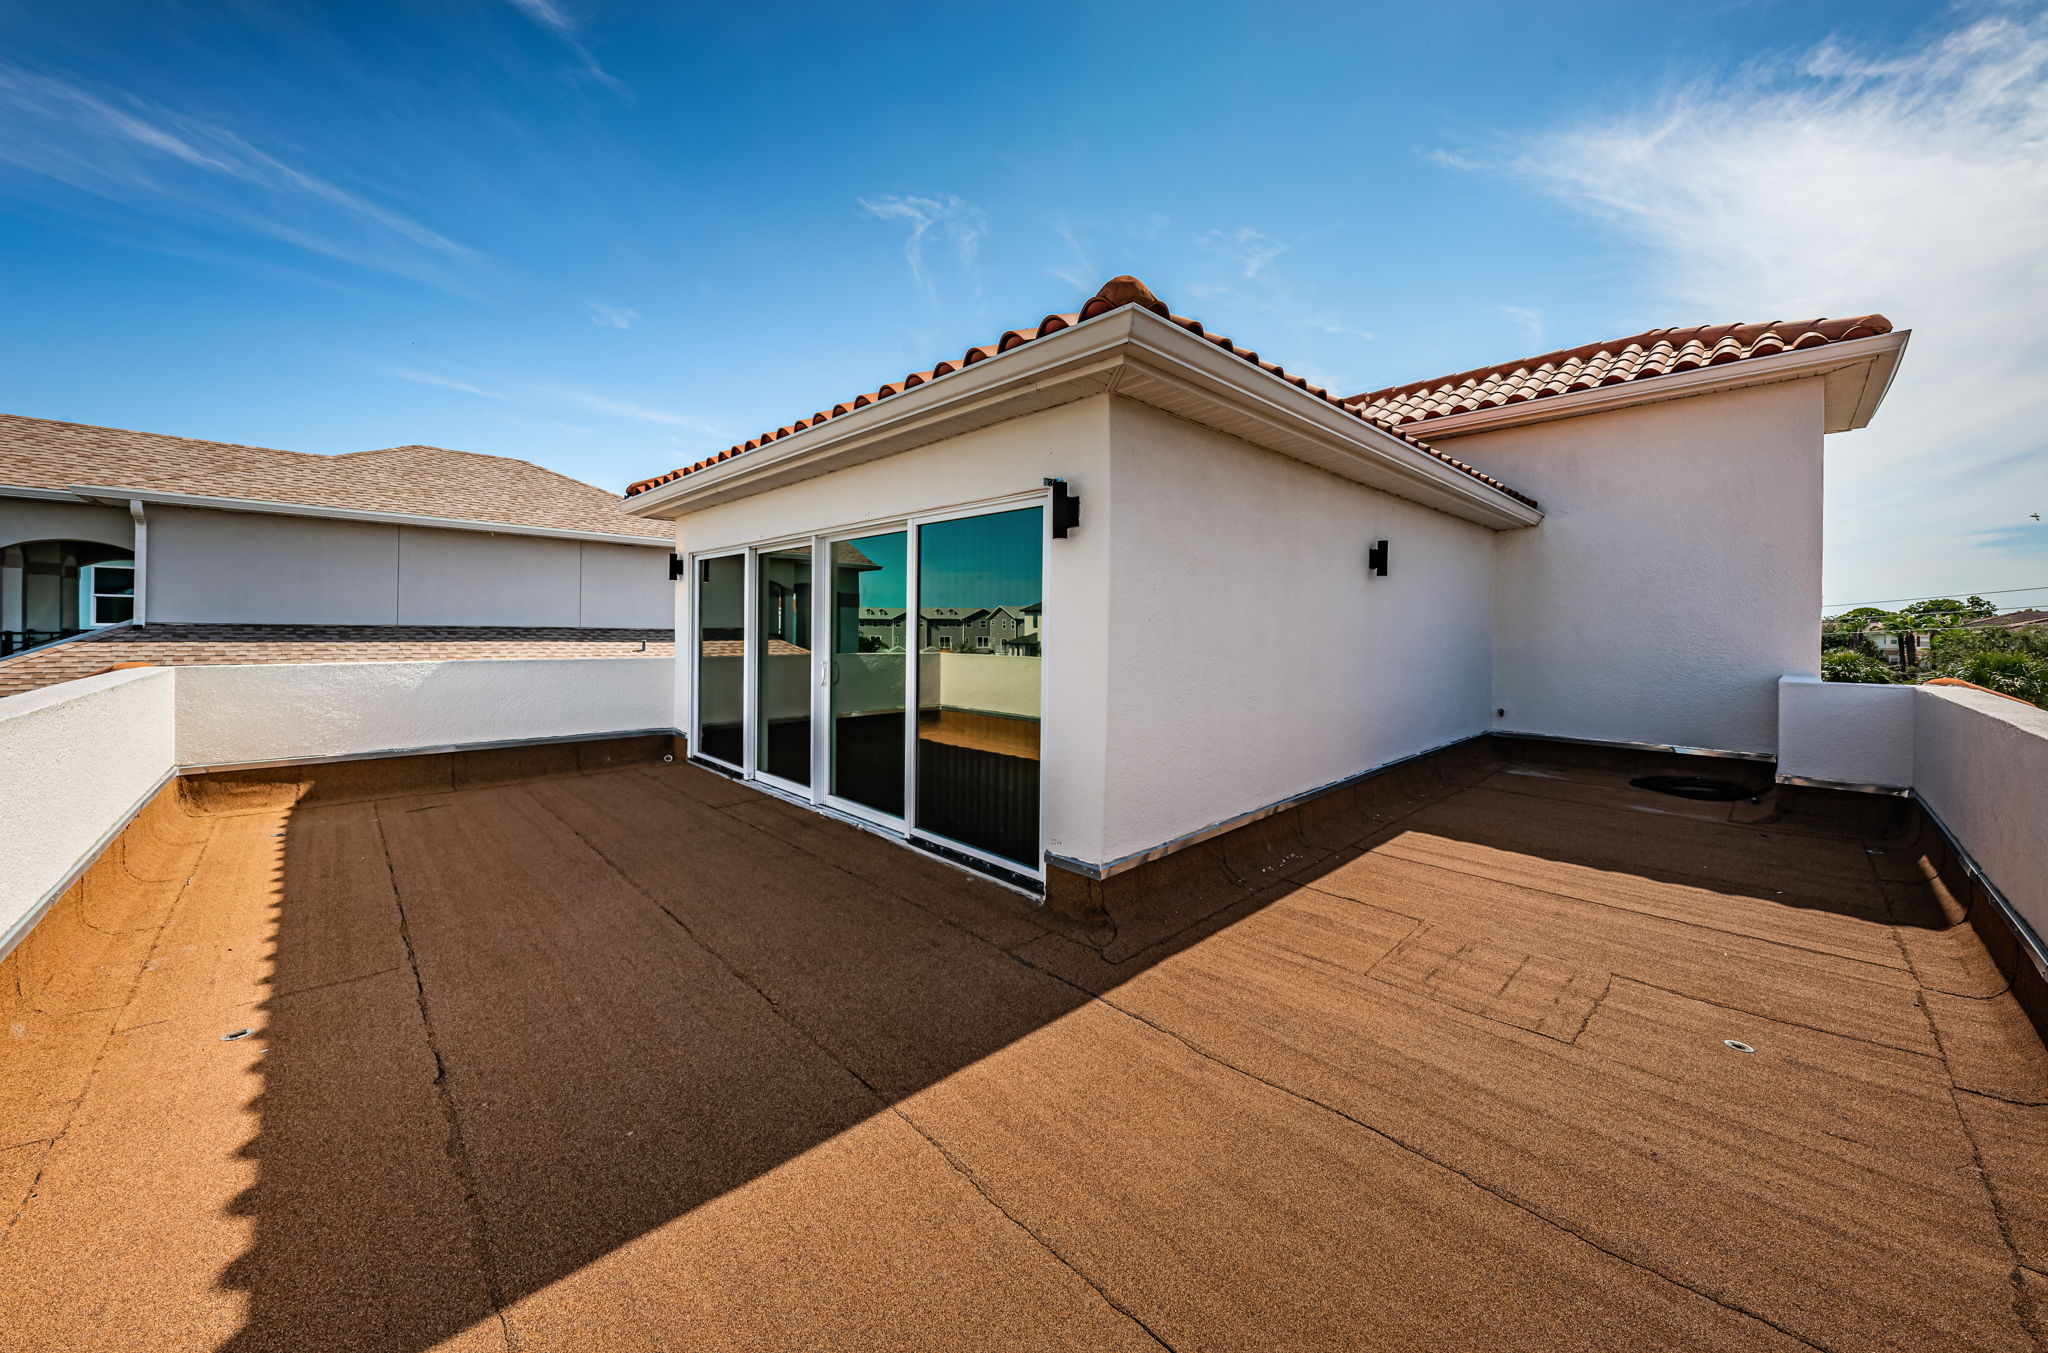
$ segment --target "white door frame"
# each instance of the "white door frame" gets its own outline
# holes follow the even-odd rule
[[[1044,602],[1052,536],[1049,490],[1040,489],[940,510],[873,519],[798,536],[785,535],[688,554],[692,648],[690,731],[691,754],[776,792],[894,836],[942,849],[1004,873],[1043,881],[1044,863],[1046,777],[1040,764],[1036,863],[1023,865],[921,828],[916,824],[918,719],[922,670],[919,528],[927,524],[1039,507],[1041,538],[1041,606]],[[829,548],[835,542],[901,530],[906,534],[904,816],[899,819],[828,793],[830,745],[831,580]],[[759,666],[765,648],[759,632],[760,556],[807,543],[812,550],[813,637],[811,785],[798,785],[767,774],[758,766]],[[701,562],[736,555],[745,557],[744,622],[743,764],[737,766],[701,752]],[[1052,714],[1041,639],[1040,725],[1041,753]]]

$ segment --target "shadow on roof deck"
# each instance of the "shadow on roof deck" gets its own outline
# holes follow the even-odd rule
[[[1529,764],[1513,744],[1435,756],[1093,890],[1097,922],[1073,922],[944,865],[685,765],[629,764],[533,779],[531,760],[356,763],[302,785],[282,771],[209,778],[151,815],[13,958],[27,1071],[1,1102],[39,1137],[0,1156],[22,1207],[0,1259],[18,1347],[174,1350],[794,1348],[1981,1349],[2024,1347],[2048,1249],[2046,1057],[1977,938],[1924,868],[1901,805],[1809,795],[1804,812],[1648,796],[1593,757]]]

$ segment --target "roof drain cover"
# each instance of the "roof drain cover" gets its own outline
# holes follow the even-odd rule
[[[1737,782],[1697,777],[1666,775],[1651,775],[1632,779],[1629,783],[1633,787],[1693,800],[1716,801],[1757,800],[1757,792]]]

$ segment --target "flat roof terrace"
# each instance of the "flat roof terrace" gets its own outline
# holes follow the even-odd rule
[[[4,965],[11,1037],[0,1101],[7,1346],[35,1350],[1229,1349],[1946,1350],[2036,1348],[2048,1268],[2048,1056],[1971,928],[1881,800],[1866,814],[1691,803],[1638,790],[1603,765],[1531,762],[1475,746],[1412,765],[1166,861],[1074,921],[984,880],[698,769],[556,749],[493,760],[433,758],[209,777],[167,791]]]

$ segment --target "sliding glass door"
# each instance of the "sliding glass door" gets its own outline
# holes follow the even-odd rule
[[[1038,875],[1041,867],[1040,760],[1042,705],[1044,508],[1035,505],[933,517],[695,560],[695,754],[796,797],[991,865]]]
[[[697,594],[694,602],[697,671],[695,685],[698,727],[692,750],[736,769],[745,767],[746,622],[747,558],[743,553],[700,559],[697,564]]]
[[[1035,871],[1039,839],[1043,509],[1036,508],[955,518],[918,526],[918,590],[919,640],[915,826],[920,832]]]
[[[812,736],[812,547],[806,543],[756,552],[754,674],[756,729],[754,769],[762,776],[798,790],[811,786]]]
[[[908,532],[898,530],[833,542],[829,549],[832,584],[829,598],[831,639],[826,693],[829,704],[829,799],[838,807],[899,822],[905,815],[905,719],[911,627],[908,622]]]

